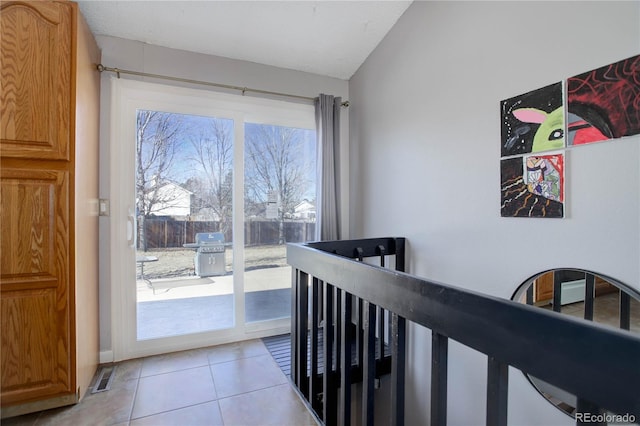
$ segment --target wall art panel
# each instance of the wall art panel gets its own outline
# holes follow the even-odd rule
[[[562,82],[558,82],[543,88],[535,90],[525,94],[508,99],[501,102],[501,118],[502,122],[501,129],[501,157],[560,149],[565,146],[564,132],[565,128]]]
[[[560,218],[564,217],[565,188],[564,175],[564,153],[547,153],[549,154],[523,156],[501,160],[501,217],[531,217]]]
[[[632,57],[567,79],[568,129],[568,145],[577,145],[634,135],[640,133],[640,55]]]

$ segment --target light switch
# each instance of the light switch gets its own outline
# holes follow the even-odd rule
[[[109,216],[110,214],[110,204],[108,199],[100,199],[99,202],[99,216]]]

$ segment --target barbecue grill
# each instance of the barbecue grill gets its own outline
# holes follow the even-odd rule
[[[217,276],[226,274],[225,255],[225,249],[224,234],[219,232],[212,233],[197,233],[195,236],[195,243],[184,244],[183,247],[197,249],[194,258],[195,274],[201,277]]]

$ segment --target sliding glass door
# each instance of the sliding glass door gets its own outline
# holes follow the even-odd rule
[[[316,172],[316,143],[315,130],[256,123],[245,123],[244,158],[244,217],[245,239],[244,243],[245,323],[254,323],[291,317],[291,269],[286,263],[286,242],[312,240],[315,232]]]
[[[136,165],[135,188],[136,210],[136,259],[137,277],[136,284],[137,340],[143,340],[233,328],[235,317],[233,275],[233,173],[234,121],[228,118],[205,116],[147,110],[136,110]]]
[[[290,269],[286,264],[285,243],[312,240],[315,230],[315,196],[316,146],[312,106],[237,96],[130,81],[112,81],[113,104],[111,134],[111,262],[113,347],[116,360],[279,333],[288,332],[290,309]]]

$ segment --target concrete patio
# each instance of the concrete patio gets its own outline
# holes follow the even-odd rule
[[[202,278],[195,276],[151,280],[152,289],[145,281],[137,280],[137,321],[138,339],[143,340],[233,327],[233,275],[229,275]],[[291,293],[290,289],[291,269],[287,267],[262,268],[245,272],[245,310],[247,322],[255,322],[286,317],[290,316]]]

